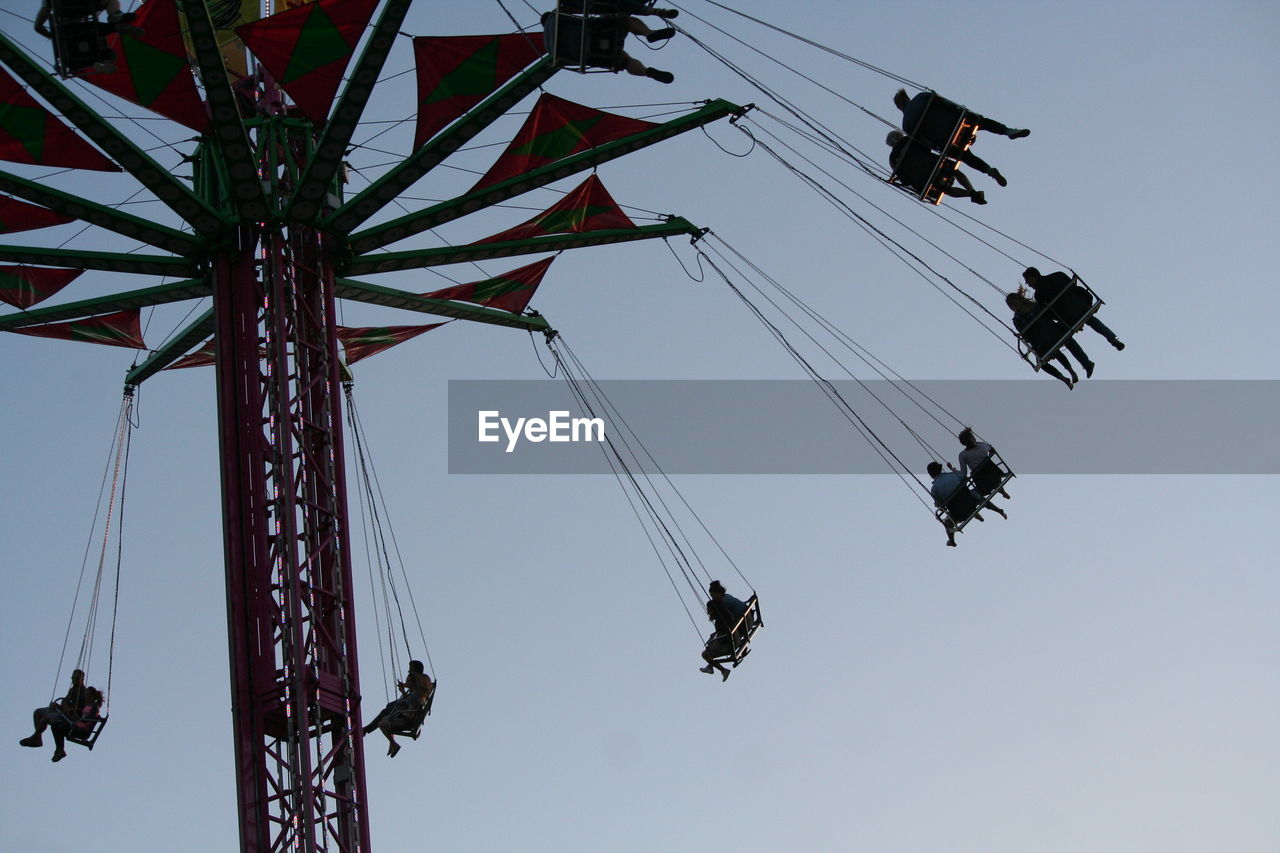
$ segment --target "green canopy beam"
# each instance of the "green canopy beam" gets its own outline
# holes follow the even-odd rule
[[[80,196],[47,187],[4,171],[0,171],[0,190],[11,195],[48,208],[56,212],[115,232],[122,235],[180,255],[193,255],[203,250],[204,241],[171,228],[136,217],[90,201]]]
[[[696,238],[702,236],[706,231],[679,217],[672,217],[667,223],[628,229],[605,229],[583,233],[559,234],[517,240],[362,256],[352,260],[345,271],[353,274],[366,274],[420,268],[544,252],[550,252],[648,239],[687,235]]]
[[[204,0],[181,0],[180,7],[184,13],[197,66],[214,127],[216,131],[213,135],[226,167],[233,204],[241,220],[249,222],[266,221],[273,212],[268,204],[255,160],[254,148],[245,129]]]
[[[201,234],[212,235],[222,230],[227,224],[222,216],[122,134],[92,110],[4,35],[0,32],[0,60],[50,104],[59,115],[68,120],[111,158]]]
[[[378,212],[427,173],[548,79],[557,70],[550,57],[544,56],[420,148],[324,220],[323,227],[335,233],[346,234]]]
[[[198,272],[198,266],[194,261],[175,257],[126,254],[8,245],[0,245],[0,261],[4,261],[25,264],[150,275],[190,277]]]
[[[476,305],[448,300],[430,299],[409,292],[339,277],[335,282],[335,294],[341,298],[434,315],[533,331],[547,331],[550,327],[542,317],[525,316]]]
[[[352,235],[349,241],[354,254],[364,254],[451,220],[532,190],[727,116],[741,116],[746,109],[717,98],[694,112],[633,135],[608,143],[529,171],[525,173]]]
[[[365,49],[350,74],[348,83],[326,126],[323,134],[298,183],[298,188],[284,214],[285,221],[313,222],[319,214],[372,91],[410,5],[409,0],[389,0],[366,43]]]
[[[198,318],[154,352],[151,356],[128,372],[125,381],[126,386],[136,386],[181,358],[196,345],[211,337],[215,332],[214,309],[211,307]]]
[[[0,316],[0,330],[8,330],[80,318],[210,296],[212,291],[207,279],[189,280],[54,306]]]

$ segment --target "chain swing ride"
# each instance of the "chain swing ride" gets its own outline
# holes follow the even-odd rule
[[[806,144],[875,180],[913,187],[897,170],[887,171],[687,29],[689,19],[729,35],[700,16],[635,0],[562,2],[537,25],[500,35],[414,37],[419,108],[412,150],[369,179],[347,162],[365,109],[410,8],[409,0],[316,0],[263,17],[223,20],[224,5],[194,0],[151,0],[123,15],[98,2],[50,0],[53,63],[0,34],[0,159],[32,167],[123,173],[168,209],[164,217],[146,219],[60,186],[55,173],[28,177],[0,170],[0,221],[6,234],[76,223],[132,244],[126,253],[33,244],[0,245],[0,297],[20,310],[0,317],[0,330],[146,350],[140,311],[165,304],[193,303],[189,318],[129,370],[115,451],[121,518],[134,389],[163,370],[213,364],[216,371],[239,828],[242,850],[368,851],[370,846],[354,604],[353,537],[347,498],[348,440],[356,467],[371,586],[383,604],[377,626],[384,681],[390,682],[413,652],[408,620],[427,644],[350,392],[350,364],[443,324],[348,328],[339,322],[339,300],[541,333],[580,407],[613,423],[606,455],[700,639],[704,590],[717,573],[699,553],[715,552],[752,592],[707,665],[742,664],[763,621],[755,589],[664,474],[574,353],[528,303],[559,252],[620,242],[714,235],[677,215],[639,226],[611,197],[594,170],[612,160],[724,118],[993,333],[1020,332],[1033,368],[1042,369],[1103,304],[1091,290],[1083,317],[1059,317],[1052,301],[1016,331],[831,187],[864,197],[793,146]],[[628,35],[659,44],[678,32],[738,74],[790,117],[714,99],[659,122],[574,104],[542,89],[557,71],[621,71],[671,82],[625,54]],[[497,161],[464,192],[421,206],[406,191],[535,92],[538,100]],[[589,170],[592,174],[550,208],[503,232],[469,243],[391,251],[391,245]],[[100,88],[199,134],[170,150],[192,174],[181,178],[85,99]],[[552,256],[499,275],[419,294],[365,280],[383,274],[548,252]],[[721,240],[697,252],[827,394],[832,387],[738,285],[760,269]],[[948,194],[981,124],[959,107],[952,132],[914,194],[935,204]],[[86,271],[160,277],[161,284],[36,308]],[[390,725],[388,735],[419,736],[431,696]],[[92,749],[108,718],[106,705],[68,738]],[[86,637],[93,634],[108,548],[104,534]],[[1038,346],[1026,328],[1052,320],[1056,343]],[[842,334],[782,287],[795,308],[839,339]],[[962,426],[956,417],[904,390],[909,404]],[[907,481],[920,475],[885,446],[892,469]],[[933,460],[943,456],[881,400]],[[835,390],[830,399],[863,431],[860,415]],[[973,511],[938,518],[958,531],[979,512]],[[630,24],[645,14],[664,19],[663,30]],[[93,644],[89,639],[76,665],[88,670]],[[1013,475],[995,455],[1000,471],[998,490]],[[395,218],[382,215],[393,202],[406,211]],[[353,177],[368,184],[348,195]],[[648,462],[661,476],[638,474]]]

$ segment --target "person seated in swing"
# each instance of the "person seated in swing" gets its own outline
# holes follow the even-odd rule
[[[435,689],[435,682],[425,673],[423,662],[411,659],[405,680],[396,684],[402,695],[385,706],[363,729],[363,733],[367,735],[380,728],[389,741],[388,756],[393,757],[400,751],[400,745],[395,739],[394,732],[402,726],[405,718],[419,714],[428,704]]]
[[[1063,340],[1068,328],[1051,313],[1044,310],[1044,306],[1019,291],[1006,295],[1006,304],[1013,312],[1013,324],[1020,337],[1042,362],[1041,369],[1063,382],[1071,389],[1080,380],[1074,369],[1061,350],[1065,348],[1078,360],[1086,372],[1086,377],[1091,377],[1095,366],[1083,349],[1071,336]],[[1066,368],[1070,378],[1065,377],[1050,361],[1056,361]]]
[[[1022,274],[1025,285],[1032,289],[1035,301],[1050,308],[1051,313],[1069,328],[1074,328],[1082,317],[1088,313],[1094,304],[1093,295],[1076,279],[1066,272],[1058,271],[1043,276],[1036,267],[1027,267]],[[1102,335],[1116,350],[1123,350],[1125,346],[1113,331],[1098,319],[1096,313],[1085,320],[1085,325]]]
[[[71,73],[83,73],[91,68],[98,73],[112,73],[116,71],[115,52],[106,46],[106,37],[114,32],[123,35],[141,35],[143,30],[132,25],[137,13],[122,13],[120,0],[63,0],[58,6],[59,15],[54,15],[50,0],[42,0],[34,21],[34,31],[53,40],[55,32],[64,27],[65,41],[60,41],[64,50],[73,50],[74,54],[60,57]],[[105,10],[108,22],[99,24],[96,17]]]
[[[944,471],[940,462],[933,461],[928,464],[926,471],[932,480],[930,491],[936,507],[945,511],[943,523],[947,533],[947,546],[956,547],[955,535],[956,521],[973,517],[980,521],[984,520],[978,510],[989,508],[1007,520],[1007,513],[988,499],[965,487],[966,477],[957,471]]]
[[[987,204],[984,192],[975,190],[969,178],[956,167],[954,171],[954,180],[960,187],[937,182],[934,175],[935,169],[939,164],[940,155],[931,150],[928,145],[911,138],[896,128],[887,135],[886,142],[891,148],[889,163],[898,182],[922,196],[935,184],[943,194],[953,197],[966,198],[977,204]]]
[[[627,34],[636,34],[651,43],[671,38],[676,33],[672,27],[653,30],[635,16],[594,17],[558,14],[553,11],[542,14],[541,19],[547,51],[557,58],[570,63],[603,68],[613,71],[624,71],[634,76],[643,76],[668,85],[675,80],[674,73],[648,67],[621,49]],[[602,41],[606,47],[602,50],[595,46]]]
[[[898,89],[894,96],[894,103],[902,112],[902,128],[909,134],[926,142],[939,151],[947,144],[963,113],[969,122],[974,124],[978,130],[1006,136],[1011,139],[1023,138],[1030,135],[1030,129],[1013,129],[997,121],[971,111],[967,111],[958,104],[932,92],[924,91],[912,97],[903,89]]]
[[[560,10],[593,16],[604,15],[656,16],[666,19],[675,19],[678,15],[678,9],[655,8],[655,0],[560,0]]]
[[[957,436],[964,449],[958,455],[959,472],[963,477],[970,476],[974,490],[982,497],[988,497],[998,490],[1002,497],[1009,500],[1010,496],[1000,483],[1003,478],[1003,473],[991,458],[995,450],[989,443],[978,440],[971,427],[965,427]]]
[[[709,636],[702,655],[706,665],[700,668],[701,673],[712,674],[716,670],[720,671],[723,681],[727,680],[731,671],[716,660],[732,653],[735,645],[744,642],[746,638],[740,633],[734,636],[734,629],[747,611],[747,604],[728,594],[719,580],[713,580],[708,587],[710,598],[706,604],[708,618],[713,622],[715,629]]]
[[[91,700],[94,695],[98,696],[97,707],[101,705],[101,692],[85,684],[85,674],[81,669],[74,669],[71,675],[71,685],[65,696],[33,712],[34,733],[18,742],[25,747],[38,748],[43,745],[42,734],[47,729],[52,733],[56,747],[51,760],[56,763],[66,757],[65,740],[72,727],[86,716],[85,709],[94,705]],[[91,715],[96,716],[96,711]]]

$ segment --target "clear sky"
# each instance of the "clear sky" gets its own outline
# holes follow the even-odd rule
[[[1280,845],[1280,748],[1273,476],[1023,476],[1013,482],[1009,522],[991,518],[950,550],[932,517],[890,476],[688,476],[677,482],[762,597],[766,622],[750,658],[725,684],[699,673],[698,642],[615,483],[604,476],[449,476],[446,451],[447,379],[533,379],[545,375],[524,332],[454,323],[356,366],[358,401],[420,608],[441,691],[423,738],[391,760],[370,740],[368,775],[373,844],[380,851],[856,851],[868,853],[1273,853]],[[952,206],[1077,269],[1107,300],[1104,317],[1129,345],[1121,354],[1086,335],[1101,379],[1277,379],[1275,259],[1280,119],[1267,105],[1279,83],[1280,10],[1270,2],[1236,2],[779,4],[745,0],[732,6],[922,84],[1033,134],[1023,141],[984,136],[976,149],[1010,179],[1004,190],[977,176],[991,204]],[[230,851],[236,842],[212,370],[166,372],[143,385],[133,448],[111,722],[93,754],[76,748],[64,763],[17,746],[33,709],[53,695],[56,665],[130,352],[67,342],[0,334],[0,427],[7,449],[0,518],[8,591],[0,600],[5,747],[0,849],[38,853]],[[1046,381],[761,151],[724,122],[600,167],[600,176],[623,207],[679,214],[717,232],[907,377]],[[799,379],[797,368],[721,284],[691,282],[664,245],[645,242],[569,253],[557,261],[534,301],[598,378]],[[894,82],[692,0],[676,22],[833,126],[848,143],[882,160],[886,126],[695,20],[695,12],[879,115],[891,117]],[[763,96],[679,36],[659,53],[633,52],[678,76],[671,86],[622,75],[556,75],[547,90],[589,105],[649,118],[710,97],[765,104]],[[352,160],[365,177],[409,150],[411,123],[370,139],[407,114],[413,97],[410,42],[401,39],[376,92]],[[849,169],[842,180],[937,238],[1006,290],[1027,262],[1051,266],[1026,248],[1001,256]],[[402,30],[414,36],[506,32],[513,26],[500,4],[418,2]],[[393,249],[475,239],[521,221],[558,197],[549,189]],[[419,292],[508,271],[520,260],[405,274],[385,282]],[[189,152],[189,132],[160,121],[121,122],[179,175],[184,169],[151,133]],[[106,204],[129,201],[138,188],[127,176],[49,177]],[[455,159],[460,168],[484,170],[522,118],[510,115]],[[36,3],[2,0],[0,28],[33,51],[49,51],[26,23]],[[367,607],[361,634],[365,696],[376,706],[384,692]],[[118,275],[88,273],[55,302],[145,285]],[[473,174],[441,168],[409,194],[439,199],[470,186]],[[10,240],[121,248],[119,240],[63,228]],[[153,347],[181,322],[186,306],[144,315]],[[959,412],[996,444],[1035,420],[983,423],[982,412]],[[416,323],[419,317],[348,306],[347,324]],[[1114,416],[1117,434],[1161,430],[1137,409]],[[957,281],[1001,316],[1000,295],[972,276]],[[165,218],[143,192],[124,210]],[[1182,452],[1212,454],[1216,436],[1204,435]],[[107,115],[141,115],[116,101],[95,101]],[[530,6],[506,3],[522,26],[537,20]],[[803,428],[778,413],[778,431]]]

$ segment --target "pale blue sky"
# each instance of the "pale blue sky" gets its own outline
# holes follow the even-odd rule
[[[367,775],[376,851],[856,851],[860,853],[1273,853],[1280,844],[1276,580],[1268,534],[1277,508],[1273,477],[1023,477],[1013,482],[1009,522],[992,519],[947,550],[939,527],[892,477],[681,477],[678,483],[762,595],[766,623],[751,657],[725,685],[703,675],[689,626],[614,482],[604,477],[460,477],[446,474],[446,380],[542,377],[526,334],[457,323],[357,365],[357,397],[424,619],[441,690],[424,738],[388,761],[372,741]],[[1129,345],[1122,354],[1086,337],[1101,379],[1275,379],[1277,138],[1279,12],[1272,3],[898,3],[867,9],[827,0],[793,5],[744,0],[734,6],[928,86],[1033,134],[1018,142],[984,136],[977,149],[1010,179],[985,208],[956,207],[1077,268],[1108,300],[1105,317]],[[0,849],[40,853],[222,851],[236,847],[212,370],[164,373],[142,387],[132,470],[111,724],[93,754],[77,749],[60,765],[15,744],[51,682],[130,352],[3,334],[6,465],[0,524],[10,587],[0,601],[6,746],[0,810]],[[696,132],[601,167],[602,180],[622,205],[678,214],[717,232],[907,376],[931,379],[1030,379],[1034,375],[1007,350],[759,151],[737,160]],[[599,378],[798,378],[799,372],[721,284],[692,284],[664,246],[650,242],[579,251],[558,259],[534,302]],[[603,108],[722,97],[744,104],[761,96],[678,37],[660,53],[634,52],[678,74],[674,85],[605,74],[553,77],[550,92]],[[683,3],[879,114],[892,116],[892,81],[765,33],[698,0]],[[1012,287],[1030,252],[1006,259],[953,232],[895,192],[848,172],[852,187],[941,239],[995,282]],[[883,158],[885,126],[763,62],[735,52],[749,68],[831,123],[852,145]],[[420,3],[402,29],[417,36],[509,31],[497,3]],[[404,119],[411,74],[380,84],[369,120]],[[442,229],[438,239],[465,241],[525,219],[524,209]],[[126,177],[56,178],[107,203],[137,190]],[[35,4],[4,0],[0,28],[32,49],[48,49],[18,17]],[[442,168],[410,193],[434,199],[469,186],[474,177]],[[88,274],[58,300],[140,286],[122,276]],[[381,702],[377,653],[362,633],[366,697]],[[414,317],[349,307],[349,324],[418,322]],[[187,308],[157,312],[147,333],[154,346]],[[449,282],[420,271],[386,283],[424,291]],[[750,145],[723,122],[707,133],[732,153]],[[372,143],[401,155],[412,138],[409,125]],[[686,15],[677,22],[726,52],[730,43]],[[484,147],[456,158],[466,168],[486,169],[497,149]],[[1137,411],[1113,424],[1117,432],[1160,430]],[[411,67],[407,38],[389,60],[387,76]],[[1000,296],[970,277],[965,286],[997,312]],[[975,423],[996,444],[1019,423]],[[510,117],[476,143],[508,139],[520,117]],[[556,198],[546,190],[512,202],[540,210]],[[370,169],[392,157],[362,150],[352,161]],[[448,269],[454,281],[483,278],[475,268]],[[526,5],[506,3],[523,25],[536,17]],[[518,260],[483,264],[489,275],[520,265]],[[1184,452],[1212,453],[1212,434]],[[168,140],[191,135],[148,122]],[[85,234],[76,245],[120,245]],[[125,209],[161,216],[153,203]]]

